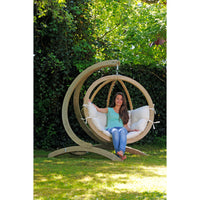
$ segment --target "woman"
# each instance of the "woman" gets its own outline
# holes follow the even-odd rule
[[[123,93],[122,92],[118,92],[114,97],[111,107],[105,108],[100,108],[95,105],[94,106],[96,107],[97,111],[103,113],[107,113],[107,125],[106,130],[110,132],[112,135],[113,144],[115,149],[116,154],[123,160],[126,159],[126,155],[124,155],[126,148],[127,136],[128,132],[137,131],[136,129],[132,130],[128,127],[129,116],[128,113],[126,99]]]

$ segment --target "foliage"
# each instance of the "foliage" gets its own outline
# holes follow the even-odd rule
[[[158,2],[153,4],[149,4],[144,2],[134,0],[130,1],[131,0],[113,1],[97,0],[91,5],[93,18],[94,23],[93,24],[95,32],[94,33],[97,40],[96,48],[98,49],[97,58],[101,60],[113,59],[118,57],[123,63],[127,63],[143,65],[158,64],[166,64],[166,42],[162,45],[155,45],[150,48],[150,44],[160,38],[166,39],[166,5],[162,3]]]
[[[42,148],[57,147],[59,143],[58,136],[62,142],[60,145],[63,145],[67,143],[67,137],[63,128],[60,114],[64,95],[73,78],[79,74],[79,72],[87,66],[94,63],[94,56],[95,52],[92,48],[93,37],[91,35],[92,29],[90,25],[88,8],[87,4],[87,0],[83,0],[78,2],[74,1],[71,1],[67,3],[55,0],[34,1],[34,52],[35,56],[34,61],[34,123],[35,129],[34,133],[35,147]]]
[[[80,157],[68,154],[54,158],[47,159],[48,152],[42,151],[35,151],[34,166],[34,199],[79,199],[114,199],[122,200],[127,199],[141,199],[155,200],[157,199],[162,200],[166,199],[166,149],[144,145],[145,146],[135,146],[133,147],[146,152],[149,156],[139,156],[127,154],[127,159],[123,162],[116,162],[114,163],[106,158],[95,154],[89,153]]]

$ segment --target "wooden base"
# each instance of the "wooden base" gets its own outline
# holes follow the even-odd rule
[[[64,148],[54,151],[50,153],[49,152],[48,158],[54,157],[65,154],[66,153],[71,153],[75,155],[83,155],[87,153],[88,152],[90,152],[98,154],[108,158],[109,159],[113,161],[122,161],[119,157],[112,153],[108,151],[107,150],[111,150],[113,149],[113,146],[108,146],[101,144],[99,144],[92,147],[74,146]],[[143,155],[148,156],[145,153],[131,147],[126,146],[126,152],[128,152],[132,154],[141,155]]]
[[[98,154],[108,158],[109,159],[113,161],[122,161],[121,159],[114,154],[106,150],[100,148],[94,147],[89,147],[75,146],[71,146],[73,147],[68,147],[57,150],[53,152],[48,155],[49,158],[61,155],[66,153],[77,152],[90,152]]]
[[[146,154],[143,152],[139,150],[135,149],[131,147],[126,146],[126,152],[128,152],[132,154],[139,155],[149,156],[147,155],[149,154]]]
[[[126,147],[126,152],[136,155],[140,155],[147,156],[149,155],[137,149],[127,146]],[[106,145],[102,144],[98,144],[94,146],[100,148],[101,148],[109,150],[113,150],[114,149],[113,145]]]

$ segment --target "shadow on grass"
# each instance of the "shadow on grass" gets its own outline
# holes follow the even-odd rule
[[[128,159],[123,162],[113,162],[100,155],[89,153],[83,156],[78,156],[67,154],[54,158],[47,159],[48,152],[42,151],[36,151],[34,160],[35,164],[34,171],[34,193],[35,199],[115,199],[146,199],[144,200],[153,199],[166,199],[166,179],[166,149],[154,149],[151,147],[150,149],[146,148],[146,151],[150,156],[144,156],[128,155]]]
[[[46,193],[44,193],[44,198],[37,197],[37,195],[36,194],[34,199],[42,199],[47,200],[51,199],[55,200],[56,199],[60,200],[61,199],[80,200],[166,200],[166,193],[156,192],[158,191],[150,192],[131,192],[125,191],[123,192],[119,190],[119,191],[98,190],[89,190],[91,189],[85,190],[81,189],[73,190],[68,190],[55,188],[55,189],[48,190],[47,188]],[[53,193],[55,195],[53,195],[49,193]]]

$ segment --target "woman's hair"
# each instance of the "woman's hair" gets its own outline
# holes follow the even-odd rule
[[[117,92],[115,95],[111,104],[111,107],[115,107],[115,100],[118,95],[121,95],[122,96],[122,100],[123,102],[121,106],[119,111],[119,115],[121,119],[123,122],[123,124],[127,124],[129,120],[129,118],[127,106],[127,102],[125,96],[122,92]]]

